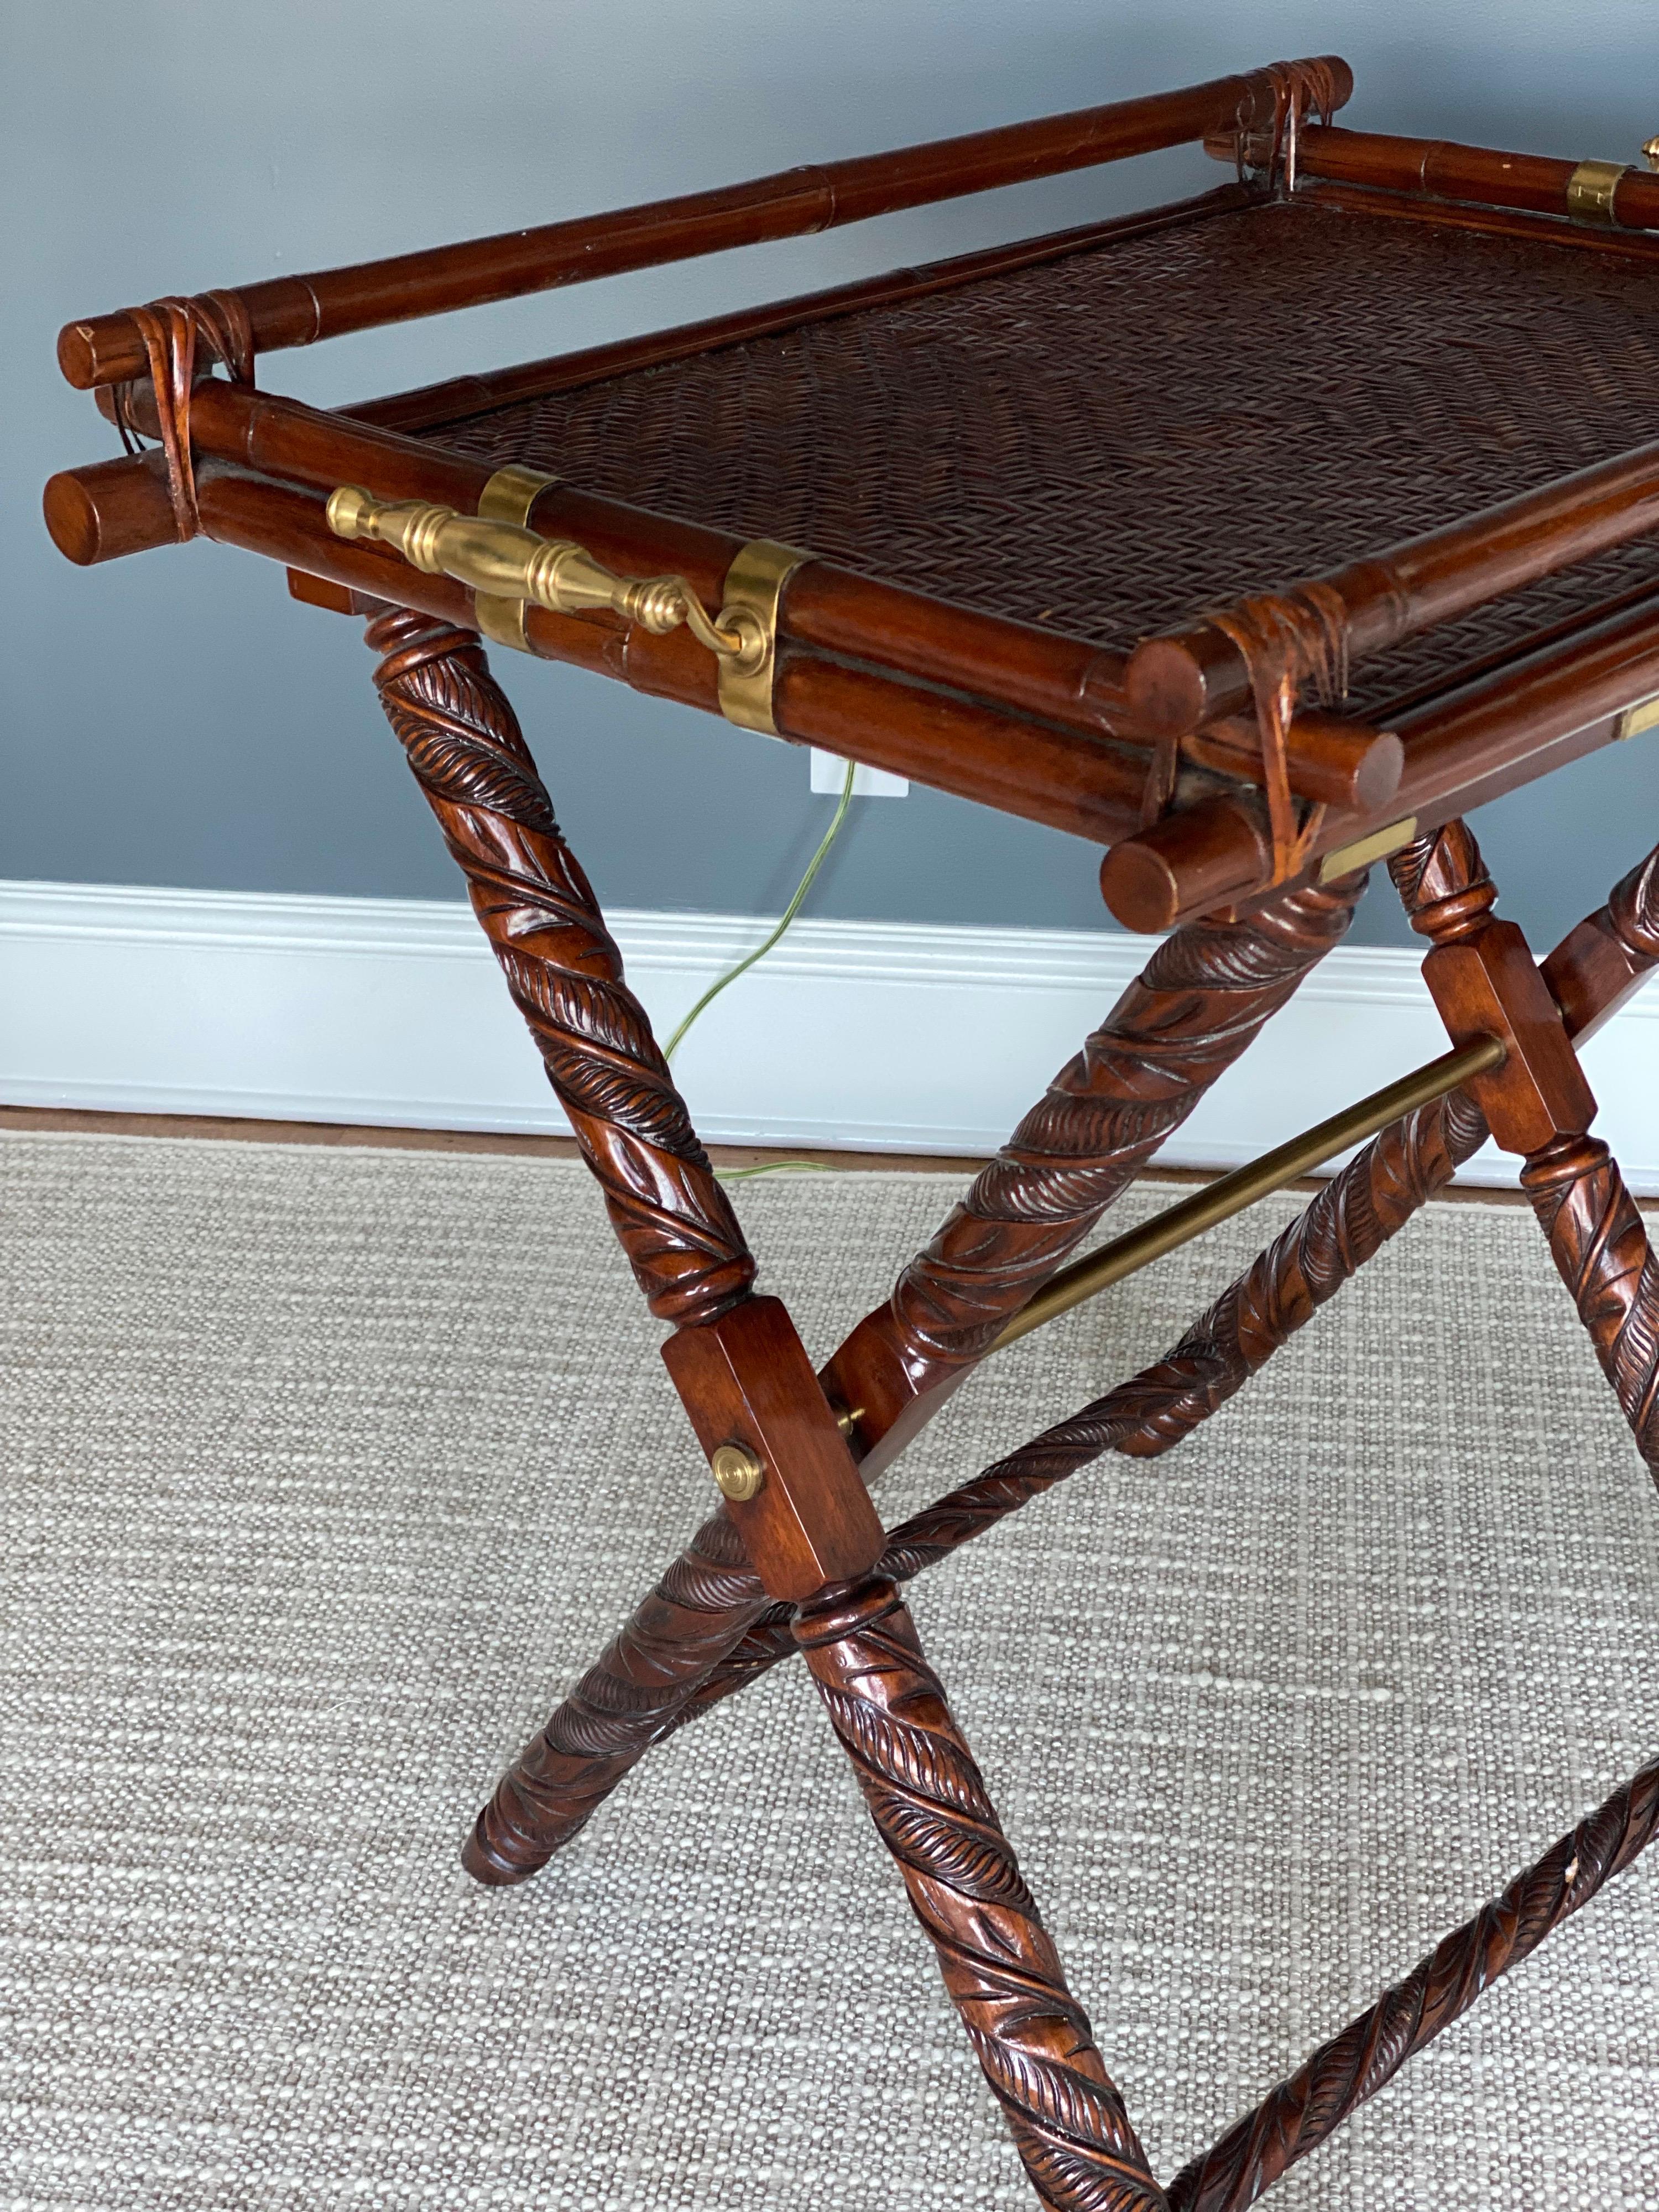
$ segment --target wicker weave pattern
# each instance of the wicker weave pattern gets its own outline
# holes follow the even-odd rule
[[[1243,592],[1274,588],[1462,516],[1659,435],[1659,287],[1649,271],[1617,258],[1296,204],[1224,215],[975,284],[496,410],[427,434],[492,463],[526,462],[642,506],[749,536],[772,536],[939,597],[1004,611],[1109,643],[1125,643]],[[1638,546],[1555,577],[1356,671],[1355,706],[1376,704],[1659,573],[1659,548]]]

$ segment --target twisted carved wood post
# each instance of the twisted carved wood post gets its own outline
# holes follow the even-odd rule
[[[383,657],[375,678],[383,707],[466,880],[473,904],[605,1195],[611,1218],[653,1310],[669,1321],[710,1320],[747,1294],[755,1268],[728,1201],[697,1141],[642,1009],[623,982],[621,959],[584,875],[564,841],[509,702],[493,678],[477,635],[401,610],[374,617],[366,641]],[[721,1623],[721,1604],[748,1590],[757,1613],[766,1601],[730,1522],[714,1519],[592,1674],[596,1695],[561,1709],[565,1726],[555,1759],[572,1829],[596,1801],[586,1774],[607,1775],[605,1732],[617,1724],[651,1741],[659,1682],[707,1642],[710,1664],[726,1646],[722,1626],[708,1643],[703,1620]],[[482,1879],[500,1878],[483,1839],[469,1846],[468,1863]],[[503,1791],[498,1832],[510,1834],[514,1801]]]
[[[899,1581],[915,1576],[1109,1450],[1149,1457],[1170,1449],[1235,1394],[1479,1149],[1490,1133],[1479,1105],[1459,1091],[1407,1115],[1364,1147],[1198,1319],[1167,1355],[892,1529],[878,1571]],[[1617,884],[1607,904],[1572,931],[1548,966],[1581,940],[1608,937],[1622,944],[1633,979],[1659,963],[1659,848]],[[788,1656],[794,1648],[786,1607],[764,1610],[693,1695],[665,1718],[669,1727],[682,1725]],[[1478,857],[1460,843],[1463,887],[1474,884]],[[1407,884],[1408,911],[1427,880],[1422,872]],[[1583,1002],[1577,1020],[1591,1027],[1601,1010]],[[1626,1359],[1643,1339],[1640,1328],[1625,1332]],[[1625,1409],[1652,1401],[1639,1390]],[[1622,996],[1620,980],[1607,978],[1606,988]]]
[[[1321,2143],[1419,2051],[1462,2014],[1498,1978],[1530,1954],[1551,1932],[1638,1856],[1659,1835],[1659,1761],[1648,1765],[1469,1921],[1443,1940],[1408,1977],[1389,1990],[1340,2034],[1325,2044],[1207,2152],[1182,2169],[1169,2185],[1170,2212],[1243,2212],[1291,2165]]]
[[[370,623],[368,641],[385,655],[376,678],[387,714],[468,882],[474,904],[602,1188],[616,1228],[654,1311],[741,1358],[744,1341],[721,1318],[751,1319],[753,1263],[622,969],[590,890],[564,843],[510,708],[493,681],[475,635],[397,611]],[[825,1594],[804,1608],[801,1634],[834,1724],[939,1954],[945,1980],[1041,2198],[1056,2212],[1162,2212],[1164,2200],[1035,1910],[979,1775],[891,1583],[870,1582]],[[841,1449],[847,1478],[863,1503],[851,1462]],[[821,1399],[815,1416],[836,1433]]]
[[[908,1364],[946,1367],[977,1357],[1043,1280],[1071,1255],[1136,1174],[1347,931],[1367,878],[1363,872],[1327,886],[1309,885],[1272,900],[1242,920],[1198,920],[1159,945],[1142,974],[973,1183],[927,1248],[904,1270],[890,1298],[891,1330]]]
[[[541,1053],[547,1073],[600,1185],[611,1218],[653,1313],[678,1325],[713,1320],[748,1295],[756,1272],[739,1226],[692,1127],[642,1008],[623,981],[622,963],[586,878],[564,841],[511,707],[490,674],[477,635],[416,614],[396,610],[368,623],[367,642],[384,656],[375,677],[383,708],[468,884],[472,904]]]
[[[1526,1155],[1521,1180],[1549,1240],[1552,1252],[1650,1470],[1659,1483],[1659,1275],[1642,1221],[1605,1143],[1586,1133],[1595,1108],[1559,1017],[1528,1028],[1522,988],[1533,982],[1522,964],[1506,970],[1489,957],[1496,1009],[1516,1027],[1510,1061],[1484,1080],[1492,1086],[1493,1117],[1503,1105],[1509,1125],[1496,1129],[1499,1142]],[[1497,894],[1471,835],[1460,822],[1410,846],[1390,865],[1418,928],[1437,945],[1425,969],[1431,983],[1443,946],[1478,947],[1501,926],[1486,920]],[[1617,885],[1604,911],[1607,925],[1634,959],[1649,959],[1659,944],[1654,906],[1659,896],[1659,856],[1652,856]],[[1441,993],[1451,1004],[1461,978]]]
[[[1656,1485],[1659,1483],[1659,1273],[1640,1215],[1604,1142],[1582,1135],[1562,1139],[1529,1158],[1521,1178],[1547,1235],[1559,1272],[1574,1297],[1584,1326]]]
[[[654,1310],[681,1325],[714,1321],[749,1296],[754,1266],[637,1005],[622,981],[620,961],[474,636],[410,614],[386,614],[369,626],[386,709],[468,881],[473,902],[603,1189],[615,1225]],[[1150,2212],[1166,2204],[1040,1922],[979,1775],[891,1581],[880,1572],[854,1588],[825,1591],[797,1611],[793,1626],[884,1840],[890,1847],[1039,2197],[1056,2212]],[[1168,2203],[1187,2212],[1229,2212],[1247,2203],[1650,1840],[1659,1819],[1659,1783],[1650,1767],[1292,2077],[1175,2183]],[[1650,1468],[1659,1459],[1659,1279],[1643,1228],[1605,1147],[1570,1122],[1528,1151],[1524,1182]],[[1233,1358],[1218,1364],[1193,1341],[1109,1400],[1004,1464],[889,1548],[896,1571],[911,1572],[1103,1447],[1164,1449],[1254,1365],[1241,1317],[1247,1276],[1229,1295]],[[1495,894],[1468,832],[1456,823],[1400,855],[1393,869],[1414,921],[1439,947],[1480,940]],[[936,1291],[963,1209],[901,1284],[936,1315],[957,1313],[933,1348],[948,1359],[981,1326],[963,1315],[963,1285],[996,1283],[971,1237],[945,1304]],[[1290,1299],[1262,1302],[1258,1344],[1273,1349],[1358,1262],[1349,1254],[1307,1274],[1304,1217]],[[1652,867],[1620,884],[1607,914],[1627,951],[1651,959]],[[746,1606],[751,1581],[724,1535],[701,1558],[702,1571]],[[1441,1156],[1480,1141],[1480,1118],[1442,1103]],[[673,1662],[696,1638],[681,1618],[666,1625]],[[1549,1071],[1527,1067],[1530,1107],[1550,1097]],[[1257,1266],[1275,1291],[1285,1270],[1270,1252]],[[1439,1166],[1401,1180],[1409,1200]],[[697,1656],[723,1648],[724,1620]]]
[[[878,1571],[901,1581],[913,1577],[1109,1450],[1149,1457],[1170,1449],[1230,1398],[1485,1141],[1488,1127],[1478,1105],[1457,1092],[1407,1115],[1364,1148],[1161,1360],[1048,1431],[891,1531]],[[1496,898],[1472,836],[1458,823],[1402,854],[1395,879],[1413,922],[1431,907],[1449,927],[1474,923]],[[680,1725],[764,1672],[790,1650],[788,1614],[777,1607],[759,1611],[738,1643],[702,1682],[668,1724]]]
[[[890,1581],[878,1577],[848,1590],[828,1591],[798,1612],[794,1631],[880,1835],[896,1860],[989,2085],[1000,2104],[1039,2199],[1057,2212],[1163,2212],[1164,2200],[1032,1900],[972,1757],[918,1642],[908,1613]]]
[[[1655,1482],[1659,1484],[1659,1275],[1642,1220],[1604,1144],[1587,1138],[1537,1157],[1523,1169],[1522,1181],[1548,1237],[1558,1267],[1574,1299]],[[1659,961],[1659,848],[1617,884],[1602,914],[1590,917],[1582,931],[1602,930],[1620,946],[1635,972]]]
[[[1146,969],[901,1279],[891,1303],[860,1327],[896,1332],[912,1372],[948,1373],[981,1350],[1006,1318],[1075,1247],[1141,1165],[1346,930],[1365,879],[1287,893],[1245,920],[1194,923],[1158,948]],[[714,1672],[769,1610],[725,1516],[712,1517],[503,1778],[463,1852],[469,1872],[487,1883],[520,1881],[544,1864],[653,1745],[680,1723]],[[788,1648],[787,1609],[770,1609],[769,1630]]]

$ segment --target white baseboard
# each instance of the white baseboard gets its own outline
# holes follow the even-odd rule
[[[566,1127],[469,909],[460,903],[0,883],[0,1098],[15,1104],[482,1130],[560,1131]],[[970,1154],[993,1151],[1146,959],[1148,943],[1121,934],[801,921],[776,951],[714,1005],[685,1042],[676,1065],[701,1133],[711,1141]],[[1218,1085],[1162,1155],[1171,1165],[1234,1165],[1446,1048],[1410,950],[1351,948],[1331,954],[1255,1049]],[[609,916],[634,984],[664,1034],[707,983],[765,933],[752,918],[622,910]],[[1634,1000],[1587,1048],[1586,1066],[1602,1106],[1599,1125],[1639,1192],[1659,1195],[1659,994]],[[1489,1152],[1471,1164],[1468,1180],[1512,1182],[1515,1164]]]

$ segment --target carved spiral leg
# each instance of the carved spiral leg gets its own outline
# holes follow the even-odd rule
[[[622,961],[585,877],[564,840],[510,705],[492,678],[477,635],[415,613],[395,611],[374,618],[366,629],[369,647],[385,655],[375,678],[383,708],[468,884],[472,903],[604,1195],[611,1220],[653,1313],[675,1324],[712,1321],[750,1293],[755,1267],[729,1203],[696,1137],[642,1008],[623,981]]]
[[[1073,1252],[1129,1182],[1346,933],[1367,880],[1364,872],[1334,884],[1285,892],[1239,921],[1197,921],[1166,939],[1083,1049],[1059,1075],[899,1279],[890,1299],[890,1326],[907,1363],[945,1370],[978,1356],[1034,1291]]]
[[[1642,1219],[1604,1143],[1589,1136],[1563,1139],[1528,1160],[1521,1178],[1550,1243],[1552,1252],[1653,1479],[1659,1485],[1659,1274]]]
[[[1627,1868],[1659,1832],[1658,1760],[1645,1767],[1470,1920],[1447,1937],[1407,1978],[1387,1990],[1370,2009],[1316,2051],[1205,2154],[1182,2169],[1169,2185],[1170,2212],[1236,2212],[1250,2204],[1294,2162],[1318,2146],[1359,2106],[1612,1877]]]
[[[1466,1094],[1457,1091],[1405,1117],[1368,1144],[1189,1329],[1167,1356],[892,1530],[879,1571],[900,1581],[919,1572],[1109,1449],[1147,1457],[1169,1449],[1228,1400],[1476,1152],[1489,1133],[1483,1113]],[[1620,1187],[1624,1208],[1618,1237],[1575,1248],[1560,1264],[1576,1291],[1585,1264],[1616,1250],[1626,1255],[1594,1293],[1608,1316],[1626,1413],[1645,1436],[1654,1422],[1651,1347],[1659,1326],[1659,1306],[1632,1255],[1643,1227]],[[1413,922],[1432,933],[1479,920],[1496,894],[1468,827],[1455,821],[1407,848],[1395,864],[1395,878]],[[786,1609],[765,1610],[678,1715],[680,1723],[740,1688],[788,1654],[792,1646]],[[1613,930],[1636,960],[1659,962],[1659,852],[1617,885],[1607,906],[1580,927]],[[1559,1180],[1540,1170],[1539,1204]],[[1580,1217],[1583,1206],[1563,1217],[1560,1236]]]
[[[890,1582],[877,1577],[853,1589],[825,1593],[799,1613],[795,1632],[879,1833],[898,1864],[916,1915],[933,1945],[949,1990],[1041,2201],[1058,2212],[1163,2212],[1164,2202],[1079,2004],[1071,1993],[974,1760],[921,1650],[909,1614]]]
[[[384,656],[375,680],[389,721],[467,879],[472,902],[605,1196],[612,1222],[654,1313],[680,1325],[712,1321],[749,1293],[755,1267],[729,1203],[702,1148],[585,877],[565,842],[516,720],[474,635],[416,614],[397,611],[370,622],[367,641]],[[635,1758],[659,1733],[677,1667],[710,1665],[764,1601],[729,1523],[714,1520],[509,1778],[467,1847],[467,1864],[483,1881],[511,1881],[529,1871],[583,1820],[615,1778],[617,1746]]]
[[[917,1323],[921,1357],[959,1360],[970,1355],[1067,1251],[1347,927],[1364,878],[1287,894],[1244,921],[1195,923],[1167,941],[951,1217],[894,1291],[894,1311]],[[650,1747],[697,1707],[705,1686],[758,1620],[788,1649],[788,1608],[771,1608],[716,1515],[506,1775],[479,1818],[463,1860],[477,1879],[501,1884],[523,1880],[543,1866]]]

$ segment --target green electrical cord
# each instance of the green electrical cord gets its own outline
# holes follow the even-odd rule
[[[664,1048],[665,1058],[670,1061],[687,1033],[711,1003],[734,981],[777,945],[795,919],[815,878],[844,823],[853,791],[857,763],[848,761],[836,812],[776,926],[761,945],[715,980],[677,1026]]]
[[[777,924],[762,944],[720,975],[697,1000],[672,1032],[664,1048],[664,1058],[669,1061],[694,1024],[721,993],[777,945],[795,920],[816,877],[844,824],[853,793],[857,764],[849,759],[836,812]],[[826,1163],[798,1159],[769,1163],[748,1168],[714,1171],[719,1181],[737,1181],[781,1171],[836,1171]]]

